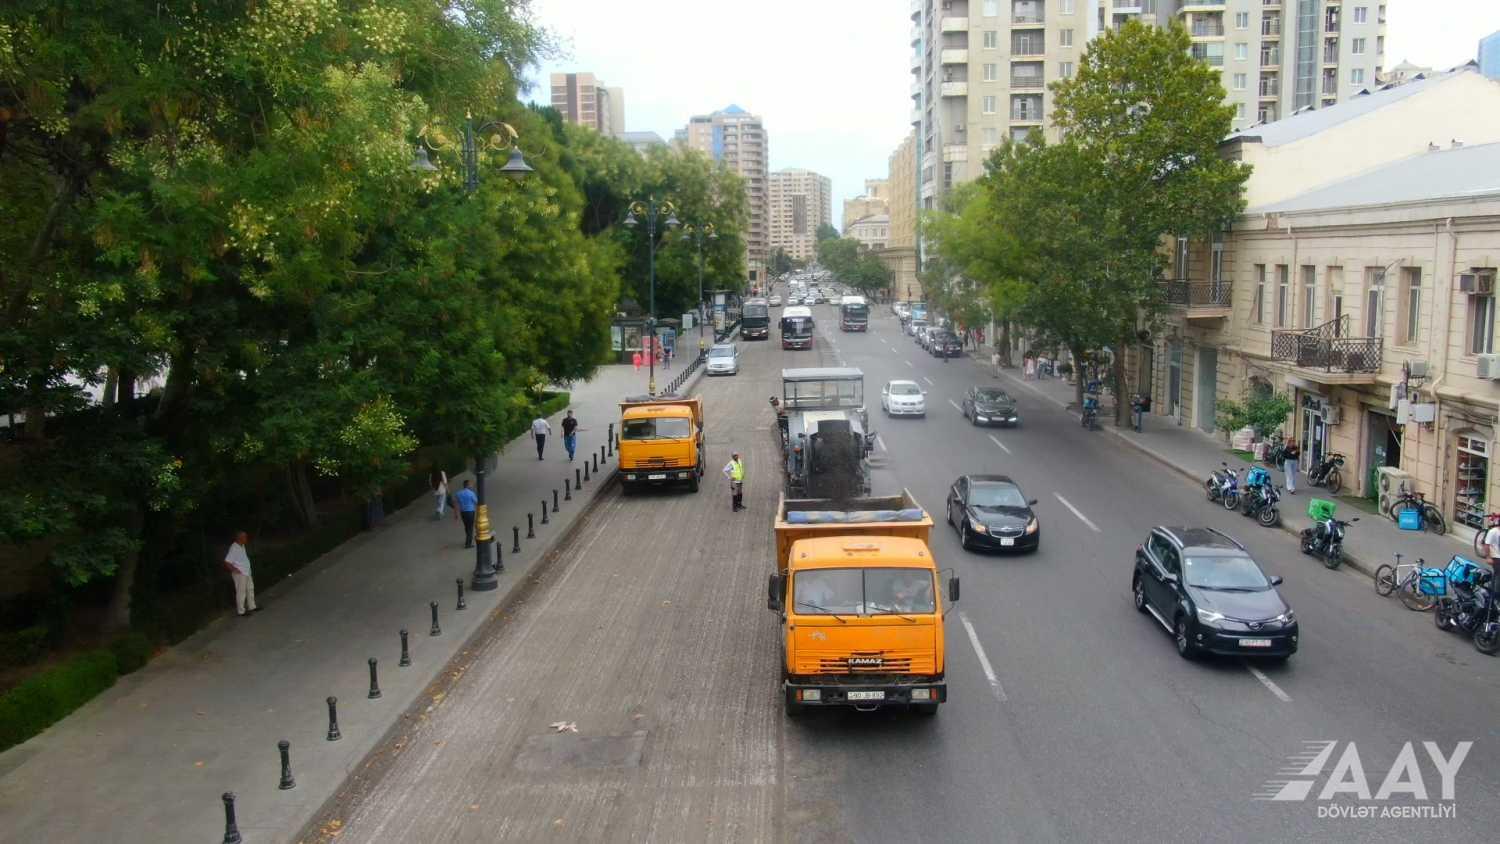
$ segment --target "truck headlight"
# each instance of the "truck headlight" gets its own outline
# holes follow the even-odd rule
[[[815,689],[805,689],[798,692],[799,699],[803,701],[821,701],[821,690]]]
[[[912,689],[911,696],[912,701],[927,701],[932,699],[932,689],[924,688]]]

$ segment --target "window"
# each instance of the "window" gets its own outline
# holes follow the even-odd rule
[[[1255,268],[1256,286],[1252,303],[1252,316],[1254,324],[1264,324],[1264,297],[1266,277],[1266,265],[1256,264]]]
[[[994,30],[985,30],[982,36],[982,47],[985,49],[996,49],[998,46],[998,31]]]
[[[982,66],[982,80],[988,82],[998,81],[998,64],[994,63],[987,63]]]
[[[1353,38],[1351,41],[1351,53],[1355,55],[1361,55],[1365,53],[1367,39],[1363,38]]]
[[[1421,269],[1416,267],[1403,268],[1402,296],[1405,304],[1402,335],[1404,343],[1409,345],[1414,344],[1419,340],[1420,332],[1421,298]]]
[[[997,97],[990,95],[982,97],[982,113],[987,114],[992,114],[996,113],[997,107]]]
[[[1366,269],[1365,323],[1365,336],[1373,338],[1383,337],[1383,287],[1385,279],[1385,269],[1376,267]]]
[[[1237,115],[1237,119],[1246,119],[1247,115],[1247,105],[1242,102],[1236,105]]]
[[[1377,50],[1376,48],[1377,55],[1383,55],[1385,52],[1384,46],[1385,40],[1385,36],[1377,36]]]
[[[1234,56],[1236,60],[1243,61],[1248,60],[1248,44],[1243,42],[1235,43],[1235,51]]]
[[[1494,347],[1493,339],[1494,335],[1495,299],[1493,295],[1469,295],[1468,308],[1470,347],[1470,354],[1492,354]]]
[[[1350,82],[1355,85],[1360,85],[1364,83],[1365,77],[1363,68],[1352,68],[1350,74]]]
[[[1248,29],[1249,23],[1249,12],[1238,12],[1235,16],[1235,28],[1243,30]]]
[[[1301,328],[1312,328],[1315,322],[1316,267],[1305,265],[1301,267],[1302,295],[1300,308],[1301,312]]]
[[[1247,83],[1248,78],[1246,73],[1235,73],[1233,76],[1233,90],[1241,91],[1246,89],[1248,82]]]
[[[994,17],[999,15],[999,4],[998,0],[983,0],[981,15],[987,17]]]
[[[1362,24],[1367,22],[1368,7],[1362,6],[1357,6],[1354,10],[1353,22],[1357,24]]]
[[[982,130],[982,142],[986,145],[994,145],[998,143],[998,129],[994,127],[984,127]]]
[[[1034,127],[1012,127],[1011,132],[1011,139],[1017,143],[1022,143],[1029,139]]]
[[[1187,237],[1179,236],[1177,239],[1175,261],[1176,278],[1179,280],[1187,280],[1188,276],[1189,262],[1189,241]]]
[[[1070,28],[1059,29],[1059,46],[1064,47],[1073,47],[1073,34],[1074,30]]]
[[[1066,15],[1070,15],[1075,13],[1075,0],[1061,0],[1060,7],[1060,13]]]
[[[1073,77],[1074,73],[1074,62],[1059,62],[1059,77],[1063,79],[1069,79]]]
[[[1289,269],[1287,265],[1276,265],[1276,308],[1275,323],[1276,327],[1287,327],[1289,320],[1290,297],[1289,280]]]

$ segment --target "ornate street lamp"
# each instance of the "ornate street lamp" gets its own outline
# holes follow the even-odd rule
[[[699,292],[699,345],[700,357],[705,353],[704,328],[706,305],[704,301],[703,278],[703,243],[705,239],[712,241],[717,239],[716,230],[712,223],[694,224],[690,223],[682,226],[682,231],[691,236],[697,251],[698,284]]]
[[[651,351],[647,356],[649,367],[648,393],[655,396],[654,365],[655,351],[657,347],[655,299],[655,252],[658,221],[666,229],[677,228],[679,223],[675,216],[675,206],[667,199],[658,200],[653,194],[643,201],[638,200],[631,203],[623,224],[633,229],[639,226],[641,218],[645,220],[648,245],[649,287],[648,331]]]

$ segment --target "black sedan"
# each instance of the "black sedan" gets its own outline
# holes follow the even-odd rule
[[[1015,400],[1000,388],[985,386],[976,386],[969,389],[961,405],[961,413],[974,425],[986,425],[997,424],[1017,427],[1021,421],[1017,409]]]
[[[1132,581],[1133,601],[1138,612],[1149,614],[1173,635],[1179,654],[1188,659],[1202,653],[1243,656],[1263,656],[1282,661],[1297,651],[1299,632],[1295,615],[1276,590],[1283,578],[1266,575],[1242,545],[1215,529],[1156,527],[1137,550]]]
[[[1040,538],[1039,523],[1031,508],[1037,503],[1035,499],[1027,499],[1013,480],[1003,475],[965,475],[957,479],[950,489],[946,505],[947,522],[958,530],[961,546],[968,551],[980,549],[1034,551],[1039,547]]]
[[[941,357],[957,357],[962,355],[962,343],[958,337],[950,331],[940,329],[929,333],[929,336],[925,345],[931,355]]]

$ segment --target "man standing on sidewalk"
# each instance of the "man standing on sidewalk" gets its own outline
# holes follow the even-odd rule
[[[1300,455],[1300,450],[1296,442],[1292,440],[1283,447],[1283,465],[1285,476],[1285,486],[1289,495],[1296,495],[1295,478],[1298,468],[1298,462]]]
[[[224,559],[225,568],[231,574],[234,584],[237,615],[242,616],[259,611],[255,600],[253,580],[251,574],[251,567],[246,548],[248,541],[248,533],[239,530]]]
[[[1493,515],[1486,517],[1490,525],[1485,534],[1483,540],[1492,570],[1492,574],[1497,578],[1496,583],[1500,583],[1500,519]]]
[[[570,462],[574,462],[576,447],[576,432],[578,428],[578,422],[574,416],[573,412],[570,408],[562,421],[563,441]]]
[[[478,501],[476,493],[470,488],[470,481],[465,479],[461,490],[455,495],[458,510],[464,526],[465,534],[465,543],[464,548],[473,548],[475,516]]]
[[[539,461],[544,459],[543,456],[546,436],[551,433],[550,425],[545,418],[539,416],[533,422],[531,427],[533,435],[535,439],[538,457]]]
[[[742,503],[742,494],[745,471],[740,454],[736,452],[732,454],[732,458],[723,469],[724,476],[730,481],[732,496],[732,513],[745,509]]]

